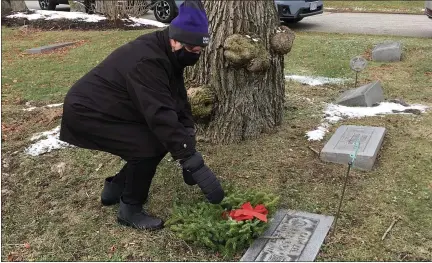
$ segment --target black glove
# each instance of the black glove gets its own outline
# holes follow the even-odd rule
[[[192,173],[183,168],[182,171],[184,182],[189,185],[192,186],[197,184],[195,180],[193,179],[192,174]]]
[[[191,174],[193,179],[198,185],[210,203],[215,204],[219,204],[223,200],[224,196],[224,192],[220,183],[213,172],[205,165],[202,156],[198,151],[195,154],[188,158],[179,162],[185,170]]]
[[[192,173],[187,171],[186,169],[182,169],[183,178],[185,183],[192,186],[197,184],[195,180],[193,179],[192,174]],[[193,128],[188,128],[190,127],[186,128],[190,136],[193,137],[193,138],[195,142],[195,129]]]
[[[195,138],[195,129],[192,127],[188,127],[185,129],[189,132],[188,133],[190,136]]]

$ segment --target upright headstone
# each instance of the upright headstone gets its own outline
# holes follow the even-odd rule
[[[373,61],[382,62],[389,62],[400,61],[402,56],[402,43],[400,42],[385,42],[377,45],[375,47],[372,51],[372,59]]]
[[[360,138],[360,144],[356,159],[354,163],[353,167],[363,170],[370,170],[372,169],[384,139],[386,129],[382,127],[359,126],[343,125],[338,128],[334,134],[326,144],[320,154],[320,159],[326,162],[329,162],[341,164],[347,164],[351,159],[350,154],[352,154],[354,150],[354,143]]]
[[[377,103],[384,101],[384,96],[380,81],[376,81],[355,89],[348,90],[341,94],[340,96],[336,101],[336,103],[341,105],[348,106],[357,106],[370,107]]]
[[[60,43],[44,46],[39,47],[35,48],[32,48],[27,50],[26,49],[27,53],[34,54],[40,53],[47,52],[60,48],[72,45],[76,43],[77,42],[68,42],[64,43]]]
[[[241,259],[241,261],[257,262],[278,261],[314,261],[326,236],[332,224],[335,217],[290,210],[279,210],[271,220],[269,228],[254,242]]]

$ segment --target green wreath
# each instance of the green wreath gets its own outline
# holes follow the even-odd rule
[[[218,205],[214,205],[207,202],[201,202],[194,205],[174,205],[174,209],[171,218],[164,224],[178,237],[195,245],[204,246],[216,252],[220,253],[225,257],[234,255],[237,252],[250,246],[254,240],[262,234],[269,224],[255,218],[243,221],[237,221],[228,216],[224,217],[227,212],[234,209],[238,209],[245,203],[249,202],[254,207],[260,204],[264,205],[268,212],[268,219],[272,216],[275,210],[280,197],[270,193],[258,192],[250,190],[242,192],[237,191],[233,192],[227,191],[224,200]]]

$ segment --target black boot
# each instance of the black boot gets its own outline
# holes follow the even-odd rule
[[[120,198],[123,191],[124,185],[117,184],[112,182],[113,177],[109,177],[105,179],[104,186],[103,190],[101,194],[101,201],[102,205],[107,206],[114,205],[120,202]]]
[[[143,209],[141,205],[131,205],[127,204],[120,200],[120,204],[118,213],[117,217],[118,223],[138,229],[154,230],[163,228],[164,222],[160,219],[147,214]]]

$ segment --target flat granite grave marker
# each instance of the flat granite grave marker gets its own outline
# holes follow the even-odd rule
[[[275,214],[268,228],[250,247],[240,261],[258,262],[269,261],[277,262],[286,261],[314,261],[325,238],[333,223],[334,217],[290,210],[278,210]]]
[[[39,47],[35,48],[33,48],[26,50],[27,53],[34,54],[46,52],[50,51],[67,46],[73,45],[74,44],[78,42],[66,42],[64,43],[60,43],[44,46]]]
[[[402,44],[399,42],[384,42],[375,46],[375,47],[372,51],[372,59],[373,61],[382,62],[389,62],[400,61],[402,56]]]
[[[354,144],[360,137],[360,146],[353,167],[363,170],[371,170],[374,164],[383,141],[386,129],[382,127],[361,126],[343,125],[338,128],[334,134],[326,144],[320,154],[320,159],[327,162],[342,164],[347,164],[351,159],[350,154],[354,153]]]
[[[377,81],[373,82],[355,89],[348,90],[341,94],[339,98],[336,101],[336,103],[341,105],[348,106],[357,106],[370,107],[377,103],[384,101],[384,96],[380,81]]]

